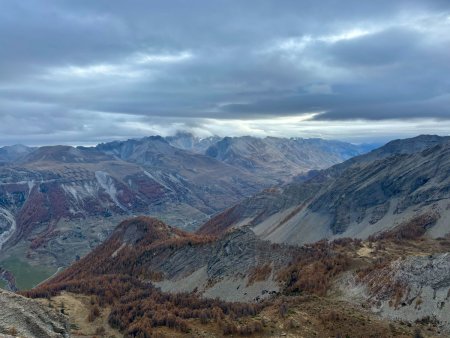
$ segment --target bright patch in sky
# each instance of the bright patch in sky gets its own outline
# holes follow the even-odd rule
[[[186,60],[187,60],[193,57],[192,53],[188,52],[180,52],[182,53],[174,54],[152,54],[138,53],[136,56],[136,62],[139,64],[164,63],[173,63],[180,62]]]

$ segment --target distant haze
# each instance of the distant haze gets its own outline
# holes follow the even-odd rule
[[[242,135],[296,137],[317,137],[355,142],[383,142],[389,139],[425,134],[449,135],[450,128],[450,2],[446,0],[316,1],[248,1],[226,0],[209,1],[83,0],[33,0],[27,1],[5,0],[0,2],[0,145],[21,143],[31,145],[56,144],[94,144],[105,141],[158,134],[165,136],[185,129],[201,136],[237,136]]]

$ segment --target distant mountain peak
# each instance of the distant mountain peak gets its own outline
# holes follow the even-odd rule
[[[50,162],[67,163],[89,163],[109,159],[107,155],[98,151],[94,148],[82,147],[77,147],[62,145],[58,145],[54,146],[45,146],[37,148],[28,153],[19,161],[22,163]]]
[[[0,163],[3,162],[14,162],[21,159],[22,158],[34,150],[34,148],[25,146],[26,145],[19,144],[15,144],[17,145],[5,146],[0,148]]]
[[[191,152],[204,154],[207,148],[221,139],[217,136],[201,137],[197,136],[190,132],[186,131],[177,131],[175,135],[166,137],[167,142],[173,146],[181,149],[191,151]]]

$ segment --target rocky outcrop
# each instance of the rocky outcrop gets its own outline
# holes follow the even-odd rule
[[[62,314],[51,308],[47,307],[36,301],[28,299],[23,297],[0,289],[0,334],[8,334],[16,336],[43,338],[57,338],[70,337],[70,332],[67,318]]]
[[[156,283],[163,291],[178,292],[189,292],[194,291],[205,296],[213,298],[217,297],[229,301],[254,301],[259,300],[279,291],[279,287],[276,277],[276,272],[287,265],[291,261],[294,250],[289,247],[272,245],[257,238],[249,228],[242,228],[228,234],[220,240],[194,247],[185,246],[174,251],[169,254],[164,254],[162,260],[155,259],[155,270],[164,272],[164,280]],[[251,276],[258,268],[267,267],[268,273],[255,283],[251,282]]]
[[[367,303],[373,311],[388,319],[401,320],[412,322],[420,322],[436,324],[446,331],[450,333],[450,253],[444,253],[425,256],[411,256],[393,261],[385,267],[380,269],[375,269],[364,277],[342,285],[341,289],[347,299],[361,301]]]

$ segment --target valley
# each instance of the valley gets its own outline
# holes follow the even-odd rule
[[[278,185],[304,171],[328,166],[330,162],[336,163],[344,160],[353,154],[364,150],[349,144],[333,141],[313,141],[314,149],[307,144],[297,149],[298,162],[304,161],[304,165],[295,171],[292,167],[281,176],[270,166],[258,168],[258,174],[239,166],[206,155],[207,151],[219,138],[200,140],[189,134],[184,133],[166,138],[155,136],[139,139],[106,143],[93,147],[49,146],[30,148],[23,146],[1,148],[2,160],[0,167],[0,266],[16,275],[16,285],[20,288],[28,288],[51,275],[59,268],[66,267],[89,252],[106,239],[119,222],[135,215],[151,215],[178,227],[191,231],[195,230],[211,216],[250,196],[267,187]],[[256,146],[242,155],[257,157],[271,139],[255,140]],[[323,154],[314,160],[303,158],[301,151]],[[276,139],[279,144],[289,144],[295,141],[288,139]],[[201,143],[203,148],[195,149],[185,145]],[[333,154],[332,159],[324,160],[329,154]],[[338,150],[330,149],[335,143]]]

